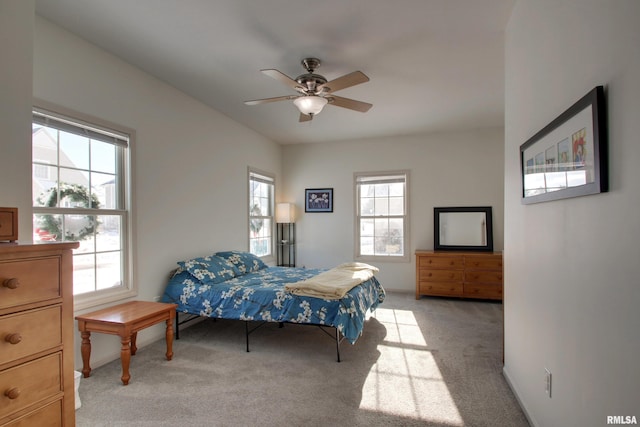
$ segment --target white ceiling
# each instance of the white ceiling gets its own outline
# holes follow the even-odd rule
[[[38,14],[164,81],[274,141],[285,144],[319,142],[393,135],[440,132],[504,126],[504,31],[513,6],[513,0],[192,0],[35,0]],[[254,106],[244,105],[245,100],[297,94],[283,84],[260,73],[260,69],[275,68],[293,78],[305,72],[299,62],[306,57],[320,57],[323,65],[315,72],[331,80],[358,69],[370,77],[369,82],[339,91],[337,95],[372,103],[373,107],[366,114],[328,105],[312,122],[298,123],[299,114],[291,100]]]

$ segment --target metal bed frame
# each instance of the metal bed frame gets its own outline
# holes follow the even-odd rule
[[[284,328],[284,323],[306,326],[315,326],[332,339],[335,340],[337,362],[341,363],[340,352],[340,343],[345,339],[344,335],[341,335],[337,327],[317,324],[303,323],[285,322],[277,322],[280,328]],[[184,313],[176,312],[175,323],[176,321],[175,330],[176,341],[180,339],[180,325],[190,322],[197,319],[209,319],[216,320],[218,318],[195,315],[186,312],[187,318],[180,321],[179,315]],[[249,335],[265,324],[270,323],[277,323],[275,322],[260,321],[257,325],[252,328],[248,327],[251,321],[245,320],[246,352],[250,352],[249,345]],[[326,330],[329,329],[335,329],[335,336]],[[235,319],[226,319],[230,321]]]

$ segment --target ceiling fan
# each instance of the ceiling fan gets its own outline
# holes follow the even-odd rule
[[[301,63],[308,73],[298,76],[295,80],[275,69],[264,69],[260,72],[281,82],[298,92],[300,95],[288,95],[271,98],[245,101],[245,105],[255,105],[286,100],[292,100],[300,112],[299,122],[311,121],[313,117],[321,112],[324,106],[328,104],[361,112],[366,112],[371,108],[372,104],[334,95],[333,92],[363,83],[368,82],[369,78],[363,72],[355,71],[330,81],[324,77],[313,72],[322,64],[318,58],[304,58]]]

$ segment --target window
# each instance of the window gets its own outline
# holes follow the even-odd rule
[[[112,300],[133,294],[129,257],[131,252],[130,243],[130,210],[129,205],[130,187],[129,153],[130,134],[86,122],[34,107],[32,123],[32,186],[34,242],[59,241],[78,241],[80,245],[74,252],[74,296],[88,306],[90,300]]]
[[[273,257],[273,252],[274,197],[275,189],[274,178],[264,173],[251,170],[249,170],[249,251],[259,257]]]
[[[355,178],[356,206],[356,258],[363,259],[376,259],[409,261],[407,252],[408,242],[408,215],[407,200],[408,172],[404,172],[378,173],[356,173]]]

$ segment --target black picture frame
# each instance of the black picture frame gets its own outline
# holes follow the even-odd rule
[[[479,207],[434,207],[434,250],[439,251],[474,251],[493,252],[492,206],[481,206]],[[470,228],[474,230],[470,237],[468,233]]]
[[[305,189],[305,212],[313,213],[314,212],[333,212],[333,188],[323,188],[321,189]]]
[[[606,111],[605,99],[603,86],[597,86],[536,134],[520,146],[521,186],[521,203],[529,204],[594,194],[608,191],[608,147]]]

